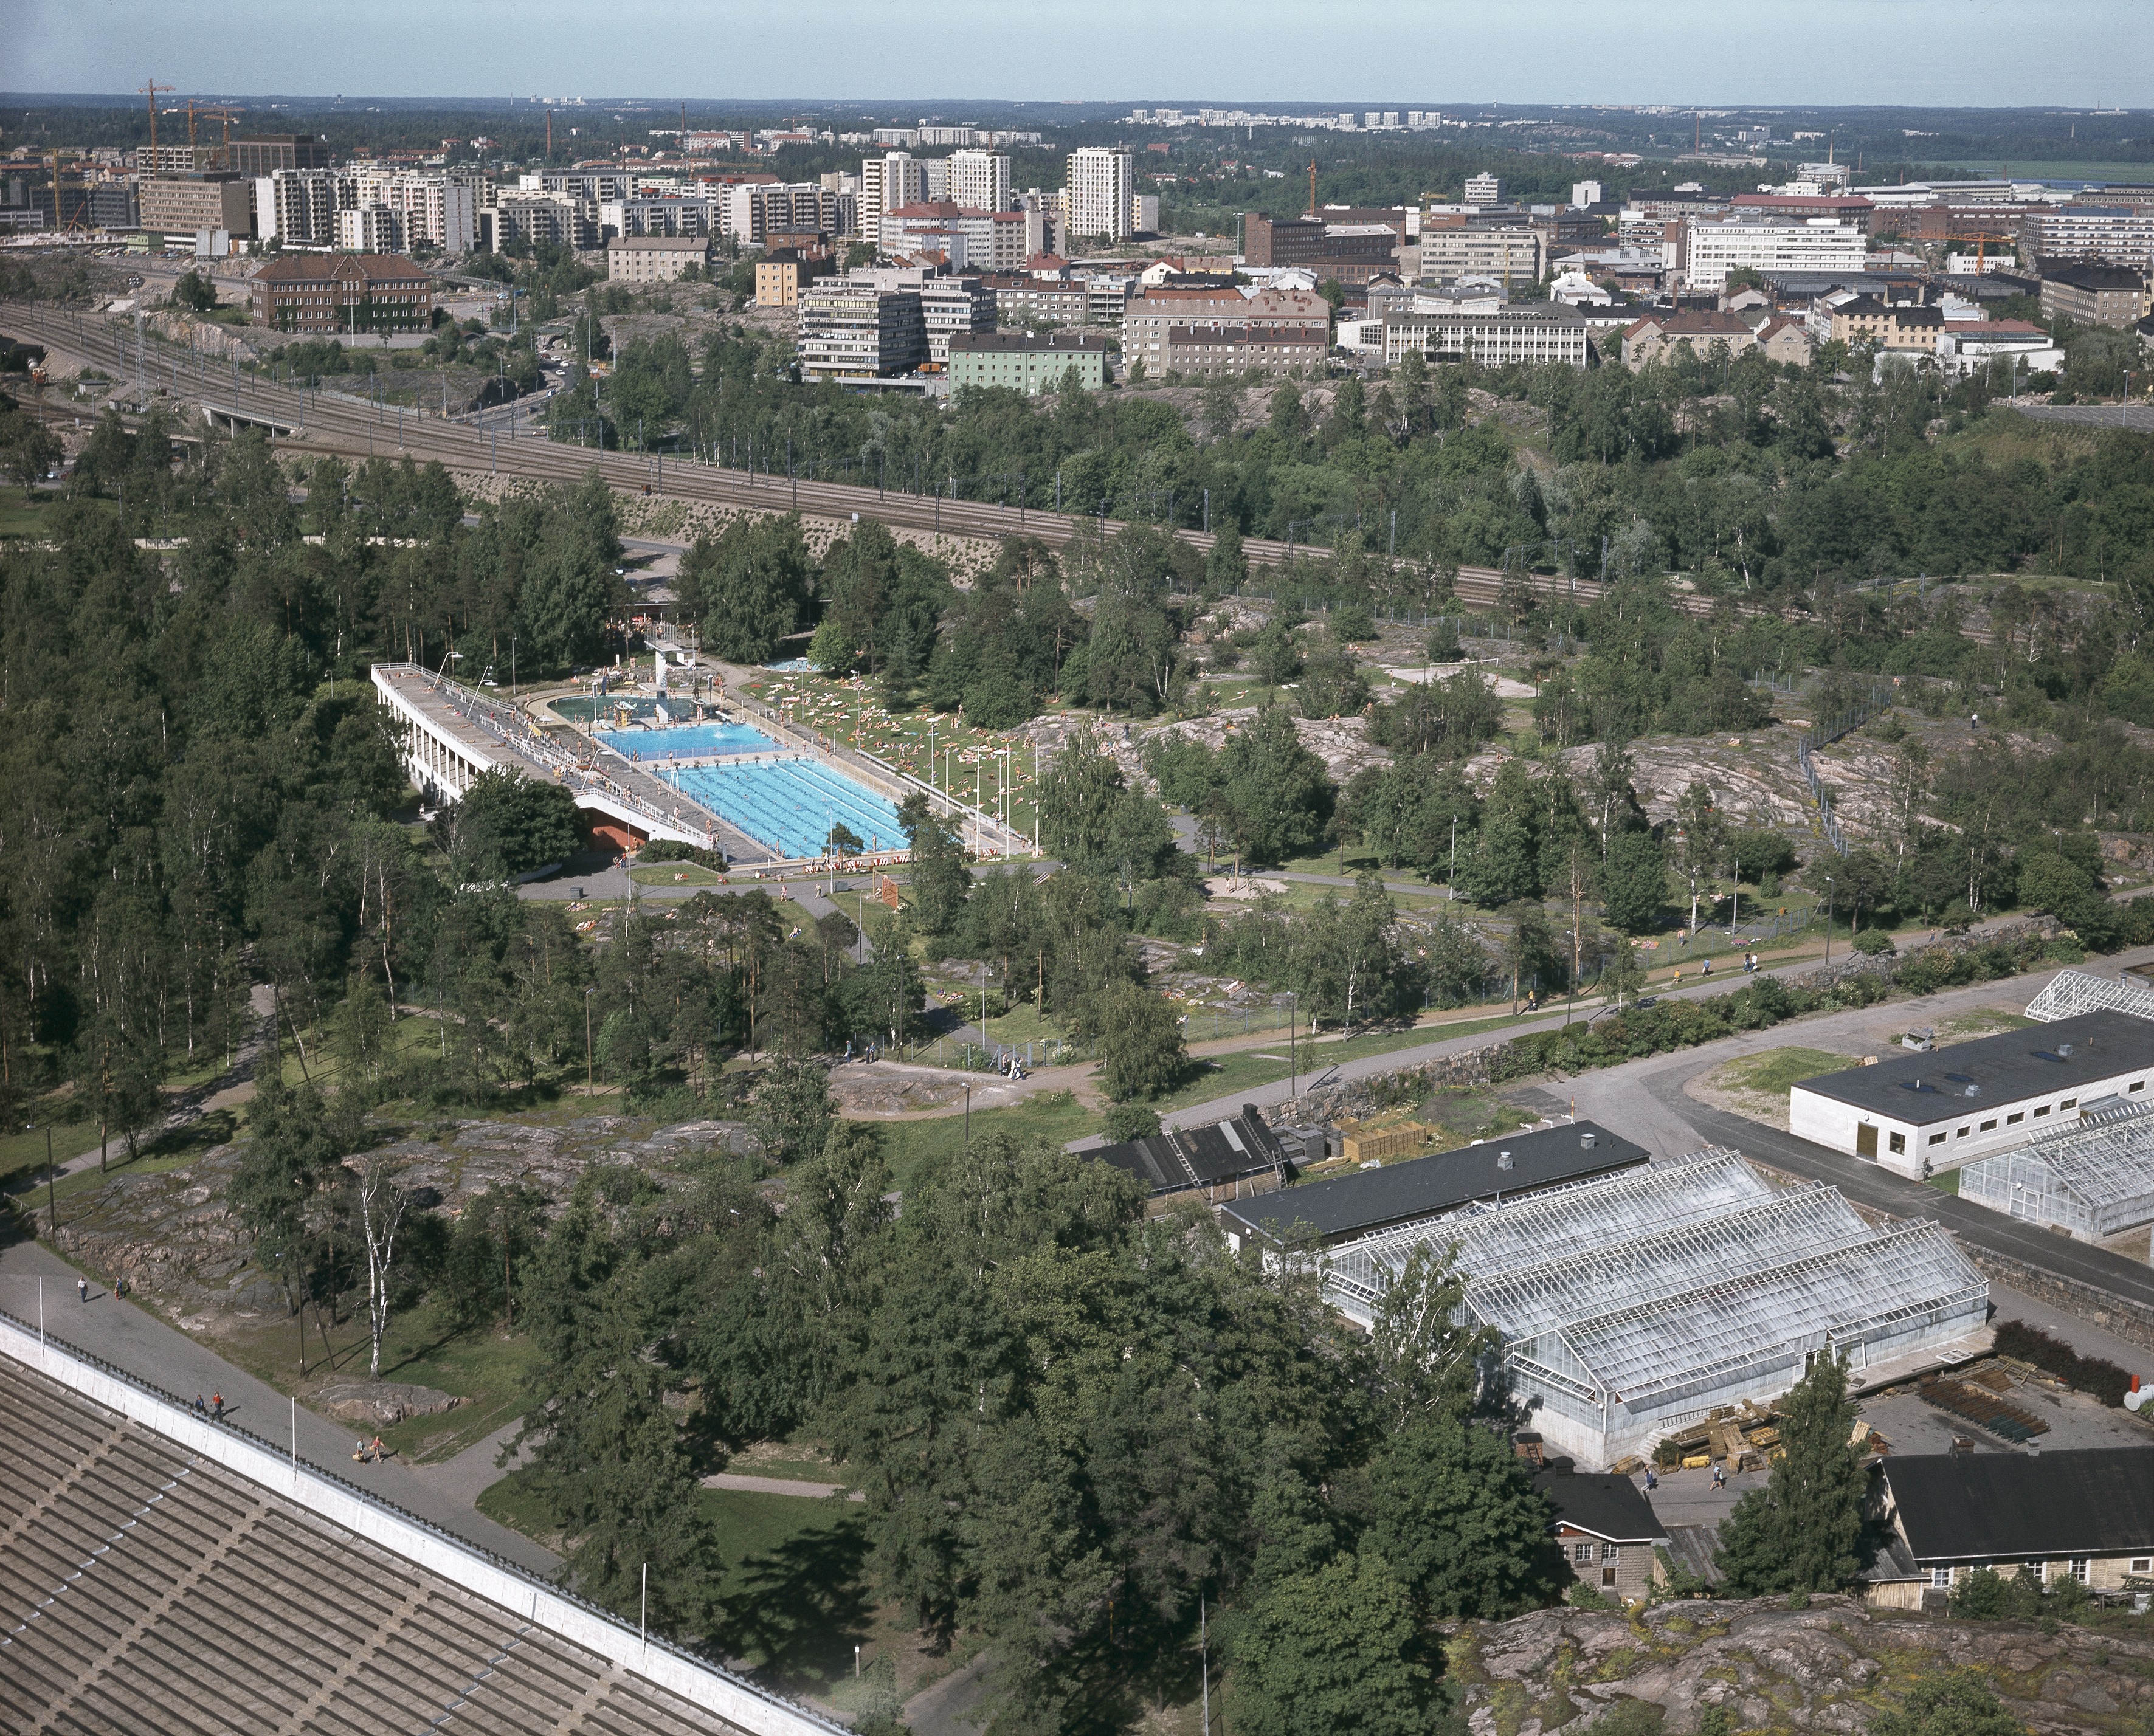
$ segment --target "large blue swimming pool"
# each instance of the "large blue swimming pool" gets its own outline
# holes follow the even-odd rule
[[[597,739],[625,756],[644,763],[717,755],[777,751],[778,744],[763,734],[746,725],[702,723],[664,728],[597,732]]]
[[[823,856],[828,835],[839,822],[845,825],[869,851],[905,848],[895,806],[884,797],[809,757],[799,756],[664,771],[665,778],[752,837],[793,859]]]

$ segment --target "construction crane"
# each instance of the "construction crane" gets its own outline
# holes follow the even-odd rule
[[[224,106],[214,107],[205,106],[194,111],[191,104],[191,127],[194,112],[207,118],[219,118],[222,123],[222,154],[224,167],[228,170],[233,167],[231,153],[230,126],[232,120],[242,115],[246,111]]]
[[[156,123],[157,115],[156,95],[158,91],[170,91],[176,88],[171,85],[156,84],[153,77],[145,85],[138,89],[138,94],[147,94],[150,124],[150,144],[153,156],[156,148]]]
[[[2011,250],[2016,264],[2019,245],[2018,237],[2009,234],[1976,232],[1952,237],[1947,247],[1969,241],[1976,242],[1978,249],[1978,276],[1986,271],[1985,259],[1987,245],[1996,244]]]

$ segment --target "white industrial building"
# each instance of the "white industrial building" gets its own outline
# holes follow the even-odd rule
[[[1790,1088],[1789,1128],[1796,1136],[1919,1179],[2003,1149],[2116,1102],[2142,1102],[2154,1073],[2154,1022],[2119,1011],[2099,1010],[2057,1020],[2041,1031],[2018,1030],[1954,1045],[1942,1051],[1907,1052],[1799,1082]]]
[[[1775,1187],[1733,1151],[1714,1149],[1666,1159],[1582,1185],[1394,1228],[1331,1248],[1324,1267],[1327,1296],[1350,1317],[1367,1326],[1383,1291],[1417,1247],[1452,1248],[1454,1267],[1466,1276],[1465,1314],[1502,1334],[1505,1369],[1544,1440],[1587,1468],[1609,1465],[1724,1406],[1777,1397],[1799,1380],[1820,1353],[1841,1354],[1861,1372],[1926,1352],[1977,1331],[1987,1320],[1988,1285],[1940,1226],[1924,1220],[1866,1224],[1836,1189],[1820,1184]]]
[[[2094,1112],[2006,1151],[1971,1161],[1960,1172],[1959,1196],[2010,1216],[2059,1229],[2081,1240],[2099,1241],[2154,1222],[2154,1115],[2145,1103],[2136,1102]]]

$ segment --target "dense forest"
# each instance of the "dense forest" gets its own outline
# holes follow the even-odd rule
[[[900,1212],[876,1128],[839,1117],[824,1068],[850,1045],[905,1045],[925,1026],[926,960],[977,960],[996,1010],[1029,1005],[1083,1046],[1128,1133],[1191,1075],[1182,1028],[1136,940],[1171,937],[1332,1027],[1390,1022],[1534,981],[1636,991],[1639,937],[1678,925],[1732,880],[1756,892],[1812,874],[1781,832],[1728,822],[1702,781],[1656,826],[1636,787],[1644,743],[1764,731],[1774,714],[1759,677],[1800,678],[1821,715],[1901,683],[1866,738],[1895,751],[1892,802],[1832,867],[1842,915],[1957,925],[2015,905],[2060,914],[2089,947],[2148,938],[2154,907],[2110,903],[2096,832],[2154,831],[2154,670],[2141,635],[2153,591],[2154,440],[2029,425],[1971,381],[1949,391],[1712,358],[1641,374],[1417,370],[1325,388],[965,396],[945,411],[800,386],[779,347],[729,329],[699,348],[642,337],[572,394],[611,444],[666,443],[839,477],[1136,517],[1059,549],[1013,537],[970,580],[865,522],[815,558],[796,518],[741,520],[686,552],[678,595],[710,649],[753,664],[786,642],[884,704],[1013,731],[1052,706],[1083,712],[1038,792],[1049,877],[976,863],[921,802],[902,813],[914,854],[901,909],[813,921],[755,889],[605,910],[588,931],[504,883],[577,841],[565,793],[493,776],[421,827],[365,677],[380,658],[556,676],[621,649],[620,507],[600,479],[502,504],[467,502],[438,466],[283,461],[254,436],[181,446],[158,415],[96,424],[33,537],[0,542],[0,1107],[19,1120],[64,1100],[120,1151],[155,1139],[166,1087],[217,1074],[249,1034],[260,985],[300,1077],[266,1064],[227,1199],[307,1332],[360,1296],[385,1132],[396,1117],[544,1108],[590,1077],[639,1117],[743,1120],[758,1153],[595,1173],[566,1201],[501,1188],[455,1219],[420,1210],[375,1317],[421,1305],[477,1327],[508,1313],[533,1346],[529,1489],[588,1595],[629,1611],[650,1562],[655,1627],[720,1652],[781,1660],[789,1642],[753,1599],[730,1595],[696,1483],[750,1445],[807,1434],[844,1458],[867,1494],[848,1533],[874,1592],[938,1643],[992,1642],[995,1728],[1028,1734],[1110,1728],[1190,1693],[1202,1621],[1237,1730],[1409,1732],[1447,1725],[1442,1621],[1508,1614],[1559,1595],[1543,1499],[1502,1439],[1511,1415],[1439,1265],[1409,1270],[1365,1338],[1342,1330],[1302,1274],[1241,1262],[1202,1214],[1154,1218],[1115,1171],[995,1134],[908,1178]],[[1728,1562],[1738,1590],[1804,1595],[1844,1580],[1848,1421],[1825,1369],[1789,1434],[1814,1475],[1733,1526]],[[1884,995],[1883,975],[1817,992],[1764,981],[1703,1008],[1672,1002],[1513,1046],[1509,1069],[1580,1068]],[[1408,921],[1376,874],[1309,902],[1207,912],[1207,865],[1268,866],[1352,848],[1370,865],[1456,886],[1456,909]],[[1378,694],[1362,653],[1401,609],[1432,617],[1426,651],[1448,661],[1471,626],[1536,687],[1525,729],[1473,673]],[[2026,968],[2023,944],[1901,961],[1903,990]],[[1297,725],[1355,718],[1388,762],[1335,779]],[[554,259],[508,266],[601,341],[607,304]],[[1218,745],[1162,731],[1117,757],[1121,729],[1210,711],[1225,680],[1248,695]],[[1450,587],[1464,562],[1539,570],[1470,624]],[[1292,530],[1332,552],[1253,573],[1239,537]],[[26,483],[50,461],[34,422],[2,405],[0,441]],[[1932,754],[1918,726],[1978,710],[2000,726]],[[1604,586],[1588,605],[1544,582],[1571,565]],[[1208,518],[1220,539],[1205,553],[1166,533]]]

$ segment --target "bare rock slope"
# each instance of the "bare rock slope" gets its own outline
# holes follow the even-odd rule
[[[1692,1736],[1709,1708],[1722,1708],[1738,1730],[1860,1732],[1922,1673],[1963,1668],[1978,1671],[2017,1721],[2039,1733],[2138,1733],[2154,1715],[2154,1635],[2097,1632],[2065,1625],[2052,1636],[2029,1625],[1945,1620],[1894,1612],[1868,1613],[1853,1599],[1820,1596],[1799,1611],[1779,1600],[1672,1602],[1630,1614],[1549,1609],[1504,1623],[1466,1625],[1452,1637],[1450,1670],[1474,1736],[1539,1736],[1565,1726],[1584,1732],[1626,1698],[1663,1708],[1670,1736]]]

